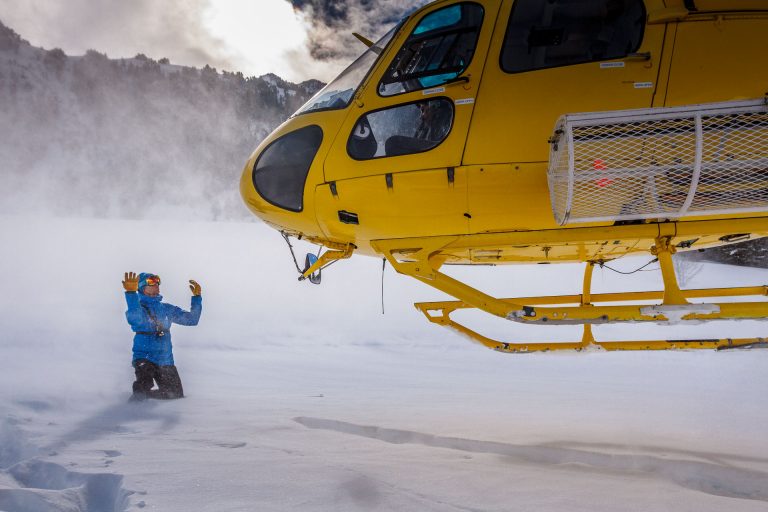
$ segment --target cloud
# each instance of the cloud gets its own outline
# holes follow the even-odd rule
[[[60,47],[68,54],[77,55],[91,49],[106,53],[111,57],[131,57],[140,52],[155,58],[166,57],[175,63],[200,67],[206,64],[222,69],[232,70],[238,68],[239,58],[223,41],[211,35],[203,24],[210,0],[164,0],[160,2],[151,0],[68,0],[64,3],[59,0],[0,0],[0,12],[5,23],[34,45],[49,48]]]
[[[112,58],[129,57],[142,53],[155,59],[166,57],[174,64],[203,67],[206,63],[220,70],[241,71],[248,76],[273,72],[294,82],[316,77],[327,82],[362,52],[364,47],[351,33],[358,32],[371,39],[377,40],[402,18],[428,0],[130,0],[0,0],[0,20],[34,45],[49,49],[60,47],[69,55],[82,55],[89,49],[94,49]]]
[[[329,61],[350,60],[360,54],[363,48],[360,42],[351,33],[357,32],[373,40],[377,39],[383,35],[403,17],[422,5],[426,4],[427,0],[412,1],[411,0],[286,0],[291,4],[295,10],[303,15],[309,26],[308,33],[308,47],[311,57],[320,61]]]

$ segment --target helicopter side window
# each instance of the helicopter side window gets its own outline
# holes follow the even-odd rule
[[[354,159],[361,160],[418,153],[430,150],[439,145],[448,135],[452,125],[454,112],[452,100],[444,98],[435,98],[371,112],[361,117],[356,124],[348,140],[347,147],[348,154]]]
[[[517,0],[514,5],[506,32],[500,63],[503,70],[512,73],[597,61],[621,58],[637,50],[642,42],[646,13],[642,0]]]
[[[422,19],[402,46],[379,84],[379,95],[389,96],[444,84],[458,77],[469,65],[474,53],[484,14],[483,7],[475,3],[461,3],[431,12]]]

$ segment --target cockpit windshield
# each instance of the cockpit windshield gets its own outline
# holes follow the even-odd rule
[[[354,94],[373,65],[402,24],[402,22],[394,27],[369,48],[349,66],[332,81],[322,89],[298,110],[294,114],[294,116],[312,111],[342,109],[349,105]]]

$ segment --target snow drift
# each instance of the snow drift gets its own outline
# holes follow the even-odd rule
[[[614,510],[763,511],[768,501],[767,385],[768,351],[547,354],[509,355],[495,353],[427,323],[411,305],[413,301],[442,299],[433,289],[384,270],[385,315],[381,314],[381,260],[356,256],[329,269],[319,287],[299,282],[285,245],[276,232],[256,223],[201,223],[1,217],[0,234],[10,250],[0,251],[0,361],[0,509],[9,511],[194,510],[465,510],[610,511]],[[130,404],[130,336],[120,280],[126,270],[158,272],[165,300],[188,307],[187,279],[196,278],[203,285],[204,309],[199,327],[173,327],[176,362],[188,396],[184,400]],[[499,294],[572,293],[580,288],[581,265],[552,265],[539,267],[452,269],[486,291]],[[704,264],[686,286],[748,285],[767,281],[767,271]],[[571,339],[579,334],[567,326],[521,333],[518,324],[469,315],[465,320],[492,336]],[[597,269],[594,284],[595,294],[620,288],[651,289],[659,287],[658,272],[642,272],[626,278]],[[595,328],[598,338],[650,335],[684,338],[683,327],[620,325]],[[765,327],[756,321],[693,326],[693,335],[754,335]],[[628,271],[646,261],[635,259],[613,265]]]

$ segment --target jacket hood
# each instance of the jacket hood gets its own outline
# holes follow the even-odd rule
[[[158,302],[162,301],[162,295],[158,295],[153,297],[151,296],[144,295],[141,291],[138,295],[140,303],[141,302]]]
[[[147,284],[147,279],[151,277],[158,277],[157,274],[147,272],[143,272],[139,274],[139,280],[138,287],[139,291],[143,290],[143,289]]]

